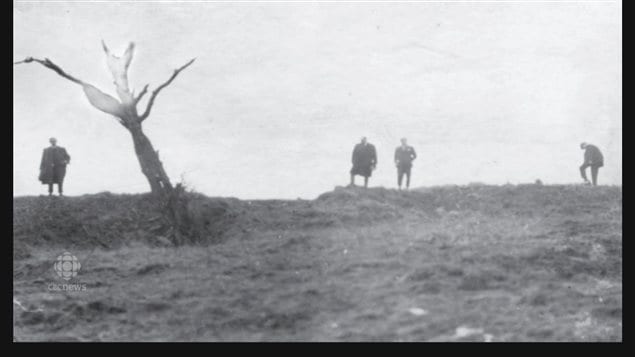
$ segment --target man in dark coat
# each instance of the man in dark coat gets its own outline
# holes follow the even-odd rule
[[[400,146],[396,148],[394,158],[398,173],[398,186],[401,191],[403,176],[406,175],[406,187],[408,190],[410,183],[410,178],[411,174],[412,162],[417,156],[417,155],[413,147],[407,145],[407,139],[402,137]]]
[[[587,184],[589,184],[589,180],[587,179],[586,172],[587,167],[591,167],[592,182],[595,187],[597,184],[597,177],[599,168],[603,166],[603,156],[599,149],[595,146],[590,144],[585,143],[581,143],[580,147],[585,151],[583,164],[580,167],[580,172],[582,177]]]
[[[364,177],[364,187],[368,187],[368,178],[372,175],[372,171],[376,168],[377,162],[377,157],[374,145],[368,143],[366,137],[362,137],[361,143],[355,145],[352,155],[352,162],[353,166],[350,172],[351,181],[349,185],[354,186],[354,176],[359,175]]]
[[[67,152],[63,147],[57,146],[57,140],[54,138],[50,138],[49,142],[52,143],[50,147],[44,149],[41,162],[39,179],[42,183],[48,185],[49,196],[51,196],[53,192],[53,185],[58,183],[58,192],[61,197],[63,194],[63,182],[66,171],[66,165],[70,163],[70,157]]]

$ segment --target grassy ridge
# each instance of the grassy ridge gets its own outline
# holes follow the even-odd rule
[[[21,339],[136,340],[421,340],[426,341],[621,340],[622,290],[622,187],[548,186],[474,186],[432,188],[402,192],[379,188],[365,190],[338,188],[313,200],[242,200],[194,195],[189,209],[210,239],[177,249],[168,247],[161,238],[163,228],[149,196],[104,194],[58,199],[23,197],[14,199],[14,296],[27,306],[27,312],[15,307],[15,335]],[[55,279],[50,265],[60,250],[71,250],[82,262],[81,280],[90,286],[85,293],[46,292],[46,283]]]

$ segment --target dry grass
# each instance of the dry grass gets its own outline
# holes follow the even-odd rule
[[[311,201],[245,201],[197,197],[191,208],[200,230],[211,232],[207,241],[178,248],[166,247],[160,238],[161,226],[152,231],[154,212],[147,196],[93,195],[54,201],[44,197],[27,197],[14,199],[14,296],[24,307],[14,304],[14,334],[20,340],[138,341],[142,340],[199,341],[588,341],[622,341],[622,189],[618,187],[545,186],[541,185],[444,187],[403,193],[384,189],[337,189]],[[83,262],[78,281],[88,284],[85,292],[49,292],[48,282],[60,282],[51,268],[56,256],[67,249]]]

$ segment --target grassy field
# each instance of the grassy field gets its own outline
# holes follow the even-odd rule
[[[518,185],[500,186],[470,185],[424,189],[402,192],[380,188],[364,189],[337,188],[313,200],[273,200],[251,201],[196,195],[190,206],[198,230],[207,232],[205,238],[176,249],[163,236],[166,230],[148,195],[113,195],[108,193],[67,198],[21,197],[14,198],[14,337],[19,341],[499,341],[622,341],[622,187]],[[50,291],[51,284],[64,284],[52,268],[57,256],[65,251],[77,256],[83,267],[71,283],[85,284],[86,291]]]

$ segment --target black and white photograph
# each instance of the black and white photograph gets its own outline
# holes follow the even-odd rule
[[[13,342],[438,342],[443,343],[622,342],[622,2],[617,0],[215,0],[13,0]]]

